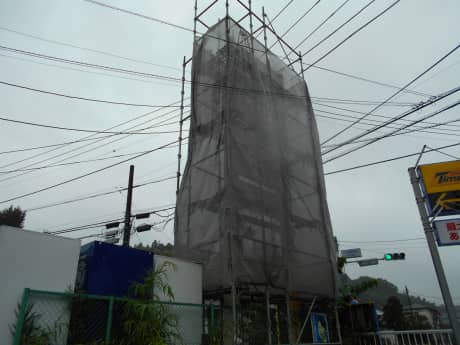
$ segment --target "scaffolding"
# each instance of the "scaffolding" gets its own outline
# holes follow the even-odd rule
[[[178,257],[203,263],[205,298],[221,307],[223,320],[230,320],[231,339],[226,341],[223,330],[221,336],[224,343],[245,343],[242,321],[251,319],[244,313],[248,306],[257,305],[262,316],[266,322],[264,339],[268,344],[300,341],[305,326],[295,328],[299,317],[295,310],[296,301],[311,311],[317,299],[334,300],[337,294],[337,272],[335,248],[327,205],[317,128],[307,87],[303,78],[301,52],[296,52],[276,33],[264,9],[260,18],[252,9],[251,2],[236,1],[246,13],[237,20],[231,18],[226,0],[226,17],[210,27],[202,17],[220,1],[214,0],[200,12],[195,2],[194,39],[193,57],[189,59],[184,58],[177,180],[177,199],[175,223],[175,250]],[[192,62],[190,126],[187,163],[181,177],[181,165],[184,115],[185,69]],[[269,51],[267,43],[269,34],[279,44],[288,63]],[[285,332],[275,332],[274,328],[279,328],[280,312],[286,322]],[[207,32],[199,36],[197,32],[197,25],[205,26]],[[263,44],[256,38],[263,35]],[[249,30],[243,27],[249,21]],[[297,58],[290,60],[292,53]]]

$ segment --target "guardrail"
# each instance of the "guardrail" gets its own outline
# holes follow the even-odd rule
[[[382,331],[374,333],[365,333],[357,336],[358,345],[455,345],[452,335],[452,329],[434,329],[432,330],[419,330],[397,331]]]

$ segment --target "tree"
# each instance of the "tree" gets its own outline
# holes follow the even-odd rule
[[[23,211],[19,206],[17,207],[10,206],[10,207],[0,211],[0,225],[6,225],[16,227],[23,228],[24,222],[26,215],[26,211]]]
[[[406,316],[406,321],[405,319],[406,327],[409,330],[427,330],[432,328],[432,327],[427,317],[418,313],[414,312]]]
[[[383,321],[385,326],[390,329],[396,330],[400,330],[404,329],[405,321],[402,310],[402,305],[397,295],[389,297],[385,306],[384,307]]]

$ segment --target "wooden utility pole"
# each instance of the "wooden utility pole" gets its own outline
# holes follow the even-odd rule
[[[130,165],[129,178],[127,194],[127,199],[125,217],[124,225],[123,242],[123,246],[127,246],[129,247],[130,238],[131,226],[131,219],[132,197],[133,184],[134,172],[134,165]]]

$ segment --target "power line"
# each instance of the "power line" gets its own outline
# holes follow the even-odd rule
[[[114,219],[106,221],[100,222],[84,225],[64,229],[51,232],[47,232],[45,233],[52,234],[59,234],[72,232],[76,231],[85,230],[102,226],[108,223],[110,223],[124,220],[124,218],[116,218],[118,219]],[[154,213],[170,210],[176,208],[174,207],[167,207],[169,208],[165,208],[151,211],[144,213],[156,214]]]
[[[137,116],[129,120],[124,121],[108,128],[105,130],[109,131],[113,129],[148,116],[158,112],[163,109],[155,109],[157,110],[150,111]],[[0,168],[4,168],[13,165],[47,154],[60,149],[59,147],[53,149],[45,151],[11,163],[1,166]],[[116,135],[110,135],[101,137],[91,138],[96,134],[91,134],[79,140],[82,141],[92,138],[93,139],[96,139],[94,144],[98,142],[106,139]],[[66,153],[61,153],[56,156],[31,164],[37,164],[65,154]],[[87,145],[78,147],[66,152],[69,153],[79,149],[87,147]],[[151,121],[162,117],[171,112],[169,112],[164,114],[157,116],[151,119]],[[128,128],[128,130],[138,127],[137,126],[133,126]],[[175,104],[181,102],[177,101],[170,104]],[[65,146],[63,147],[70,145],[70,143],[61,146]],[[25,167],[32,166],[30,165]],[[141,123],[144,124],[145,122]]]
[[[71,144],[94,140],[101,139],[101,137],[98,137],[94,138],[90,138],[71,141],[54,144],[39,146],[11,150],[5,151],[0,151],[0,155],[4,154],[8,154],[22,152],[30,151],[47,148],[61,146],[66,146]],[[155,128],[156,128],[164,126],[169,126],[173,124],[178,124],[177,120],[172,122],[166,123],[153,126],[150,127]],[[107,138],[119,135],[120,134],[112,134],[102,137],[103,139]],[[177,118],[177,115],[172,116]]]
[[[176,24],[160,19],[150,16],[145,15],[125,9],[120,8],[113,6],[100,2],[92,0],[82,0],[102,7],[104,7],[121,12],[136,16],[156,22],[162,24],[169,26],[186,31],[193,33],[194,33],[194,30],[181,25]]]
[[[322,102],[326,102],[343,104],[368,105],[372,105],[379,104],[382,102],[380,101],[373,101],[359,100],[335,98],[321,97],[309,97],[313,100],[318,100]],[[413,106],[416,104],[412,102],[388,102],[386,103],[387,105],[396,106],[406,107],[409,106]]]
[[[8,50],[12,52],[31,56],[42,59],[47,59],[64,63],[72,64],[91,68],[107,70],[119,73],[125,73],[133,75],[170,81],[177,82],[182,82],[182,78],[137,71],[124,69],[105,65],[101,65],[80,61],[61,58],[13,48],[2,46],[0,46],[0,49]],[[268,92],[265,90],[260,90],[245,88],[223,85],[213,83],[199,82],[185,79],[184,82],[197,85],[216,88],[223,88],[241,92],[242,93],[253,93],[263,95],[268,97],[273,95],[294,98],[304,99],[306,95],[295,95],[288,93]],[[314,99],[319,99],[323,101],[348,104],[353,103],[365,105],[370,104],[374,102],[355,100],[348,100],[319,97],[321,98],[311,97]],[[388,104],[402,106],[413,105],[413,103],[401,102],[388,103]]]
[[[325,37],[314,45],[314,46],[304,53],[303,52],[302,57],[306,55],[315,49],[324,42],[326,41],[345,26],[360,14],[372,4],[377,0],[372,0],[369,2],[351,17],[349,19],[339,26]]]
[[[0,81],[0,85],[1,84],[26,90],[45,94],[57,96],[76,100],[80,100],[94,102],[109,104],[129,106],[140,107],[163,108],[170,107],[179,108],[180,106],[155,105],[146,104],[130,103],[113,101],[89,98],[58,93],[41,89],[38,89],[22,85],[16,84]]]
[[[386,83],[381,82],[367,78],[346,73],[335,70],[328,68],[322,67],[315,65],[314,66],[307,64],[304,63],[304,65],[313,67],[313,68],[339,75],[353,79],[362,81],[370,83],[377,85],[395,89],[402,90],[402,92],[427,97],[431,97],[432,95],[408,89],[403,89],[402,87]]]
[[[419,237],[417,238],[400,239],[390,240],[382,240],[364,241],[346,241],[348,240],[337,241],[340,243],[390,243],[401,242],[414,241],[426,239],[423,237]]]
[[[0,204],[6,203],[43,192],[69,183],[89,176],[122,164],[154,152],[163,149],[169,145],[174,144],[178,142],[177,140],[161,146],[129,158],[104,167],[90,172],[61,182],[56,184],[27,193],[8,199],[1,201],[0,200]]]
[[[120,188],[115,190],[106,192],[98,193],[83,197],[80,197],[60,202],[35,207],[25,210],[28,212],[40,210],[57,206],[64,205],[72,203],[100,197],[117,193],[120,193],[127,190],[129,188]],[[149,185],[163,182],[171,180],[176,178],[176,176],[168,177],[140,184],[134,185],[133,188],[137,188]]]
[[[359,27],[359,28],[355,30],[331,49],[316,60],[306,68],[302,71],[304,72],[311,68],[313,64],[314,65],[321,61],[337,49],[356,34],[379,18],[401,1],[402,0],[397,0],[394,2],[388,7],[363,25]],[[306,54],[306,53],[302,55],[303,56],[307,55]]]
[[[295,21],[280,37],[282,38],[286,36],[297,24],[307,15],[319,4],[321,0],[317,0],[314,4]],[[277,43],[275,42],[268,48],[270,49]]]
[[[299,43],[298,43],[294,49],[297,49],[304,43],[316,32],[326,23],[347,4],[350,0],[346,0],[338,7],[325,19],[318,25],[313,30],[310,34],[309,34]],[[289,56],[292,52],[291,52],[287,55]]]
[[[42,59],[47,59],[64,63],[73,64],[85,67],[108,70],[118,73],[127,73],[127,74],[176,82],[182,82],[182,79],[170,76],[154,74],[143,72],[117,68],[112,66],[100,65],[74,60],[65,59],[53,56],[46,55],[4,46],[0,46],[0,49],[8,50],[12,52],[31,56]],[[193,82],[190,80],[183,80],[187,83],[217,88],[225,88],[243,92],[262,94],[266,96],[277,95],[295,98],[305,98],[305,96],[299,95],[294,95],[285,93],[267,92],[263,90],[259,90],[222,85],[202,82]],[[324,101],[349,104],[349,103],[353,103],[371,104],[372,102],[349,100],[345,100],[329,98],[318,98]],[[351,76],[344,73],[321,67],[318,67],[319,69],[342,75]],[[412,105],[413,103],[402,102],[394,103],[394,105]],[[354,78],[357,79],[363,80],[366,78],[356,77]],[[370,80],[365,81],[379,83]],[[399,88],[395,86],[391,86],[394,88]],[[406,91],[412,93],[414,92],[408,91]]]
[[[420,152],[416,152],[414,153],[398,156],[391,158],[377,161],[363,164],[347,168],[337,170],[324,173],[324,175],[330,175],[345,172],[363,168],[382,164],[395,161],[397,160],[404,159],[417,156],[420,155]],[[434,149],[430,149],[423,151],[426,153],[432,152],[453,147],[460,146],[460,142],[458,143],[452,144],[440,147]]]
[[[140,132],[151,128],[149,127],[143,128],[138,131],[134,132],[120,132],[104,131],[96,130],[82,129],[49,125],[17,120],[12,119],[8,118],[0,117],[0,120],[8,122],[16,123],[20,124],[33,126],[53,129],[71,131],[83,132],[87,133],[108,134],[130,134],[128,135],[139,134],[145,135],[154,134],[165,134],[176,133],[179,131],[173,131],[151,132]]]
[[[323,164],[330,162],[337,159],[345,156],[351,153],[361,149],[383,139],[394,135],[400,131],[418,123],[426,119],[430,118],[460,105],[460,100],[454,103],[447,106],[424,117],[418,120],[414,121],[410,124],[405,125],[393,131],[378,137],[376,137],[369,141],[348,150],[333,157],[327,159],[323,161]],[[367,131],[368,133],[375,131],[377,127],[382,128],[393,122],[395,122],[392,120],[384,124],[376,126],[372,129]],[[457,87],[454,92],[449,92],[449,94],[460,91],[460,87]],[[399,116],[403,117],[407,116],[410,114],[404,114]],[[446,94],[443,98],[448,96]],[[419,111],[415,110],[411,112]]]
[[[45,66],[61,69],[86,73],[121,79],[135,81],[152,84],[158,85],[175,86],[169,83],[169,81],[165,82],[142,79],[129,77],[126,76],[99,72],[91,70],[85,70],[71,67],[67,66],[63,66],[54,64],[41,62],[28,59],[16,56],[0,54],[1,57],[17,60],[40,65]]]
[[[290,0],[278,13],[274,16],[271,22],[273,23],[288,7],[292,4],[294,0]]]
[[[160,64],[153,63],[148,61],[131,58],[99,50],[80,46],[60,41],[53,40],[23,32],[0,26],[0,30],[6,31],[12,33],[26,37],[46,42],[59,45],[78,49],[94,53],[116,58],[128,61],[139,63],[146,64],[158,67],[166,68],[181,71],[181,69],[176,67]]]
[[[441,135],[452,136],[456,137],[460,136],[456,130],[454,133],[450,133],[431,131],[425,130],[440,126],[449,124],[453,122],[459,122],[460,118],[456,119],[437,124],[430,125],[425,127],[418,127],[400,132],[396,131],[392,133],[385,137],[392,137],[396,136],[409,134],[415,132],[421,132],[430,134]],[[357,140],[347,145],[350,145],[360,143],[368,143],[374,140],[379,140],[383,137],[379,136],[380,137],[374,137],[366,139]],[[349,121],[347,120],[339,119],[342,121]],[[394,128],[393,126],[388,128]],[[333,144],[329,146],[334,146]],[[443,129],[438,129],[441,130]],[[444,129],[447,130],[449,129]],[[328,146],[330,145],[325,145]]]
[[[439,128],[438,131],[429,131],[428,129],[434,128],[460,121],[460,119],[453,119],[445,122],[434,124],[427,126],[413,126],[414,128],[398,133],[390,134],[391,137],[399,135],[404,135],[409,134],[415,132],[420,132],[432,134],[441,135],[453,136],[457,137],[460,135],[457,129],[449,129]],[[336,113],[322,110],[317,110],[316,113],[324,113],[339,116],[339,118],[331,116],[317,114],[316,116],[345,122],[354,122],[350,119],[355,119],[358,117],[349,115]],[[385,123],[381,120],[375,120],[367,119],[365,124],[364,122],[360,123],[363,125],[374,127],[376,123]],[[355,144],[361,142],[368,142],[373,140],[377,137],[373,137],[371,138],[358,140],[349,144]],[[387,126],[387,128],[396,129],[400,130],[402,127],[391,126]],[[323,147],[331,147],[336,146],[332,144]]]
[[[356,120],[354,124],[350,124],[343,129],[339,131],[324,141],[320,144],[322,145],[330,141],[343,133],[352,127],[360,121],[365,118],[372,113],[388,102],[396,96],[402,92],[402,89],[405,89],[411,85],[438,65],[456,51],[460,46],[459,44],[453,49],[449,51],[449,52],[439,59],[433,64],[426,69],[420,74],[403,86],[401,90],[399,90],[394,93],[387,98],[382,102],[360,118],[360,119]],[[355,137],[345,142],[353,141],[359,138]],[[327,154],[328,153],[336,149],[336,148],[328,150]]]
[[[31,147],[19,149],[4,151],[0,151],[0,155],[14,153],[23,152],[41,149],[59,146],[64,146],[76,143],[88,141],[92,141],[100,138],[101,137],[98,137],[94,138],[89,138],[71,141],[60,143],[47,145]],[[110,137],[115,136],[118,134],[112,134],[105,137]]]
[[[108,156],[100,158],[88,159],[89,160],[74,161],[65,163],[53,164],[23,169],[14,169],[10,170],[0,171],[0,174],[7,174],[15,172],[41,170],[56,167],[73,165],[87,163],[102,161],[111,159],[124,157],[137,155],[138,154],[148,152],[146,151],[141,151],[143,152],[138,152]],[[174,147],[176,146],[170,146],[170,148]]]
[[[59,163],[67,160],[95,150],[113,143],[119,141],[123,140],[129,137],[131,135],[126,135],[122,138],[118,138],[102,144],[98,146],[72,155],[64,158],[54,163]],[[88,145],[83,145],[58,154],[27,165],[21,168],[27,168],[35,165],[41,163],[60,157],[87,147]],[[19,162],[27,160],[50,152],[59,149],[59,148],[48,151],[42,154],[35,155],[0,167],[1,168],[13,165]],[[115,126],[112,126],[110,129],[117,127],[149,115],[154,112],[159,111],[157,110],[139,116],[133,119],[124,122]],[[18,177],[19,177],[27,174],[31,172],[23,172],[23,173],[13,176],[2,179],[0,181],[1,182]],[[132,129],[147,123],[152,120],[148,120],[136,125],[132,126],[127,129]],[[94,142],[89,145],[96,144],[106,139],[105,136]],[[157,119],[171,113],[171,111],[164,114],[157,116],[152,119]],[[91,134],[90,136],[95,135]]]
[[[311,102],[313,103],[318,106],[318,105],[324,107],[331,108],[357,114],[366,114],[368,113],[352,109],[346,108],[330,105],[324,104],[317,102]],[[369,116],[386,119],[392,119],[395,117],[371,113]],[[425,124],[439,126],[447,123],[447,122],[441,123],[423,121]],[[399,121],[405,123],[412,122],[412,120],[402,119],[401,119],[397,121]],[[455,131],[457,130],[451,129],[440,129],[438,130],[449,131]],[[451,127],[459,127],[460,129],[460,125],[451,125]],[[348,116],[350,115],[340,114],[340,115],[344,116]],[[378,120],[374,120],[368,119],[368,121],[376,121]],[[423,128],[432,128],[430,127],[420,127]],[[318,110],[317,108],[317,111],[322,111],[326,112],[323,110]],[[354,118],[358,117],[354,117],[350,116],[350,117]],[[449,122],[455,122],[455,120]]]

